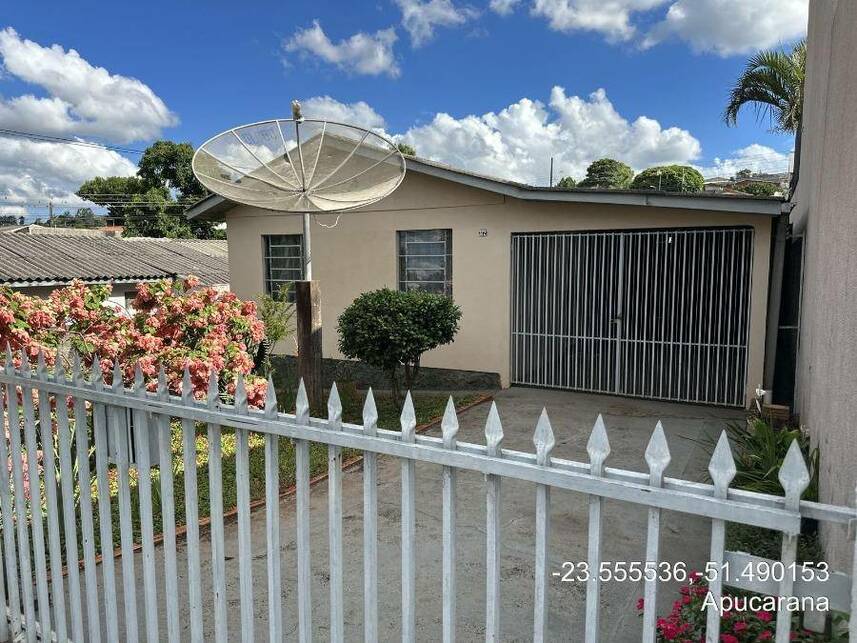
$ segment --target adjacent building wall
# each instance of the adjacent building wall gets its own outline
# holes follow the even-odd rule
[[[425,354],[424,366],[498,373],[504,386],[510,383],[510,249],[512,232],[744,225],[755,227],[748,396],[761,381],[763,361],[771,221],[767,216],[658,208],[585,204],[527,202],[413,172],[393,195],[374,207],[343,214],[334,228],[312,227],[313,277],[321,282],[324,353],[328,357],[341,357],[337,349],[336,319],[342,310],[362,292],[383,287],[397,288],[397,230],[444,228],[453,229],[453,296],[463,311],[460,331],[454,343]],[[238,205],[227,213],[231,288],[241,298],[254,298],[264,290],[262,235],[301,233],[301,218]],[[337,221],[336,215],[323,215],[316,219],[328,227]],[[480,229],[487,230],[487,236],[479,236]]]
[[[795,233],[804,235],[805,254],[796,394],[796,409],[821,451],[821,500],[843,505],[853,505],[857,473],[857,299],[857,107],[857,28],[857,3],[852,0],[812,0],[810,7],[807,72],[799,179],[791,218]],[[847,569],[851,547],[844,529],[831,527],[822,534],[830,562]]]

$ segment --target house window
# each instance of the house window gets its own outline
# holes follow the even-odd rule
[[[448,229],[398,231],[398,252],[399,290],[420,290],[452,296],[452,230]]]
[[[276,296],[282,287],[287,286],[292,282],[303,279],[303,254],[302,235],[297,234],[293,235],[263,235],[265,279],[265,290],[268,295]],[[293,292],[288,294],[291,301]]]

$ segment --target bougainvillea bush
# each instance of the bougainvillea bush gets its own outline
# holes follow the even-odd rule
[[[671,612],[666,616],[657,620],[657,642],[695,643],[705,641],[707,609],[704,603],[708,590],[708,585],[701,573],[695,572],[690,576],[689,583],[680,588],[680,596],[673,604]],[[719,642],[724,643],[754,643],[758,641],[774,641],[776,626],[776,612],[763,610],[751,611],[724,611],[721,621]],[[790,640],[805,643],[823,642],[831,640],[825,635],[814,633],[800,627],[798,615],[794,614]],[[641,614],[644,607],[643,599],[639,598],[637,607]]]
[[[87,369],[97,360],[107,382],[111,382],[115,361],[121,365],[126,386],[133,381],[135,366],[139,363],[149,390],[156,389],[158,369],[164,365],[170,390],[175,394],[181,393],[184,367],[189,368],[194,396],[205,398],[211,369],[218,371],[221,391],[233,393],[237,373],[245,374],[249,405],[263,405],[266,386],[264,379],[251,374],[253,351],[264,336],[264,325],[256,316],[255,302],[241,301],[234,294],[200,286],[197,278],[190,277],[182,280],[166,280],[140,284],[129,310],[109,301],[110,286],[90,286],[78,281],[54,291],[45,300],[0,287],[0,346],[11,346],[18,364],[18,352],[22,350],[34,361],[41,350],[49,367],[61,358],[68,369],[73,351],[79,353]]]

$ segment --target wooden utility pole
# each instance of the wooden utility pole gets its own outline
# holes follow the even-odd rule
[[[296,325],[298,349],[298,376],[303,379],[310,405],[315,408],[319,408],[323,403],[322,356],[322,325],[320,303],[320,292],[319,281],[296,281],[295,286]]]

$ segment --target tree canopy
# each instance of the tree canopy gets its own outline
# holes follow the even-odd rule
[[[138,236],[184,238],[223,238],[222,232],[214,229],[214,224],[206,221],[189,221],[183,213],[186,207],[206,194],[206,190],[196,179],[192,172],[191,163],[194,151],[191,144],[162,140],[154,143],[145,150],[140,161],[137,176],[127,177],[115,176],[94,178],[83,183],[77,192],[79,196],[107,208],[111,220],[124,226],[124,236]]]
[[[412,156],[416,156],[416,152],[415,148],[405,143],[398,143],[396,146],[399,151],[404,155]]]
[[[632,189],[690,193],[703,191],[704,185],[704,180],[701,174],[695,168],[685,165],[667,165],[652,167],[642,171],[634,178],[631,184]]]
[[[729,125],[736,125],[739,112],[744,106],[751,105],[755,108],[757,119],[763,119],[767,117],[774,131],[794,133],[798,131],[802,115],[806,61],[806,43],[803,39],[789,52],[779,49],[760,51],[749,59],[744,70],[732,87],[723,116],[724,121]]]
[[[579,187],[610,189],[618,189],[627,188],[630,184],[634,175],[633,170],[626,164],[614,159],[608,158],[602,158],[591,163],[587,169],[586,177],[579,183]]]
[[[576,187],[577,183],[573,178],[569,176],[565,176],[558,180],[554,187],[568,189]]]

